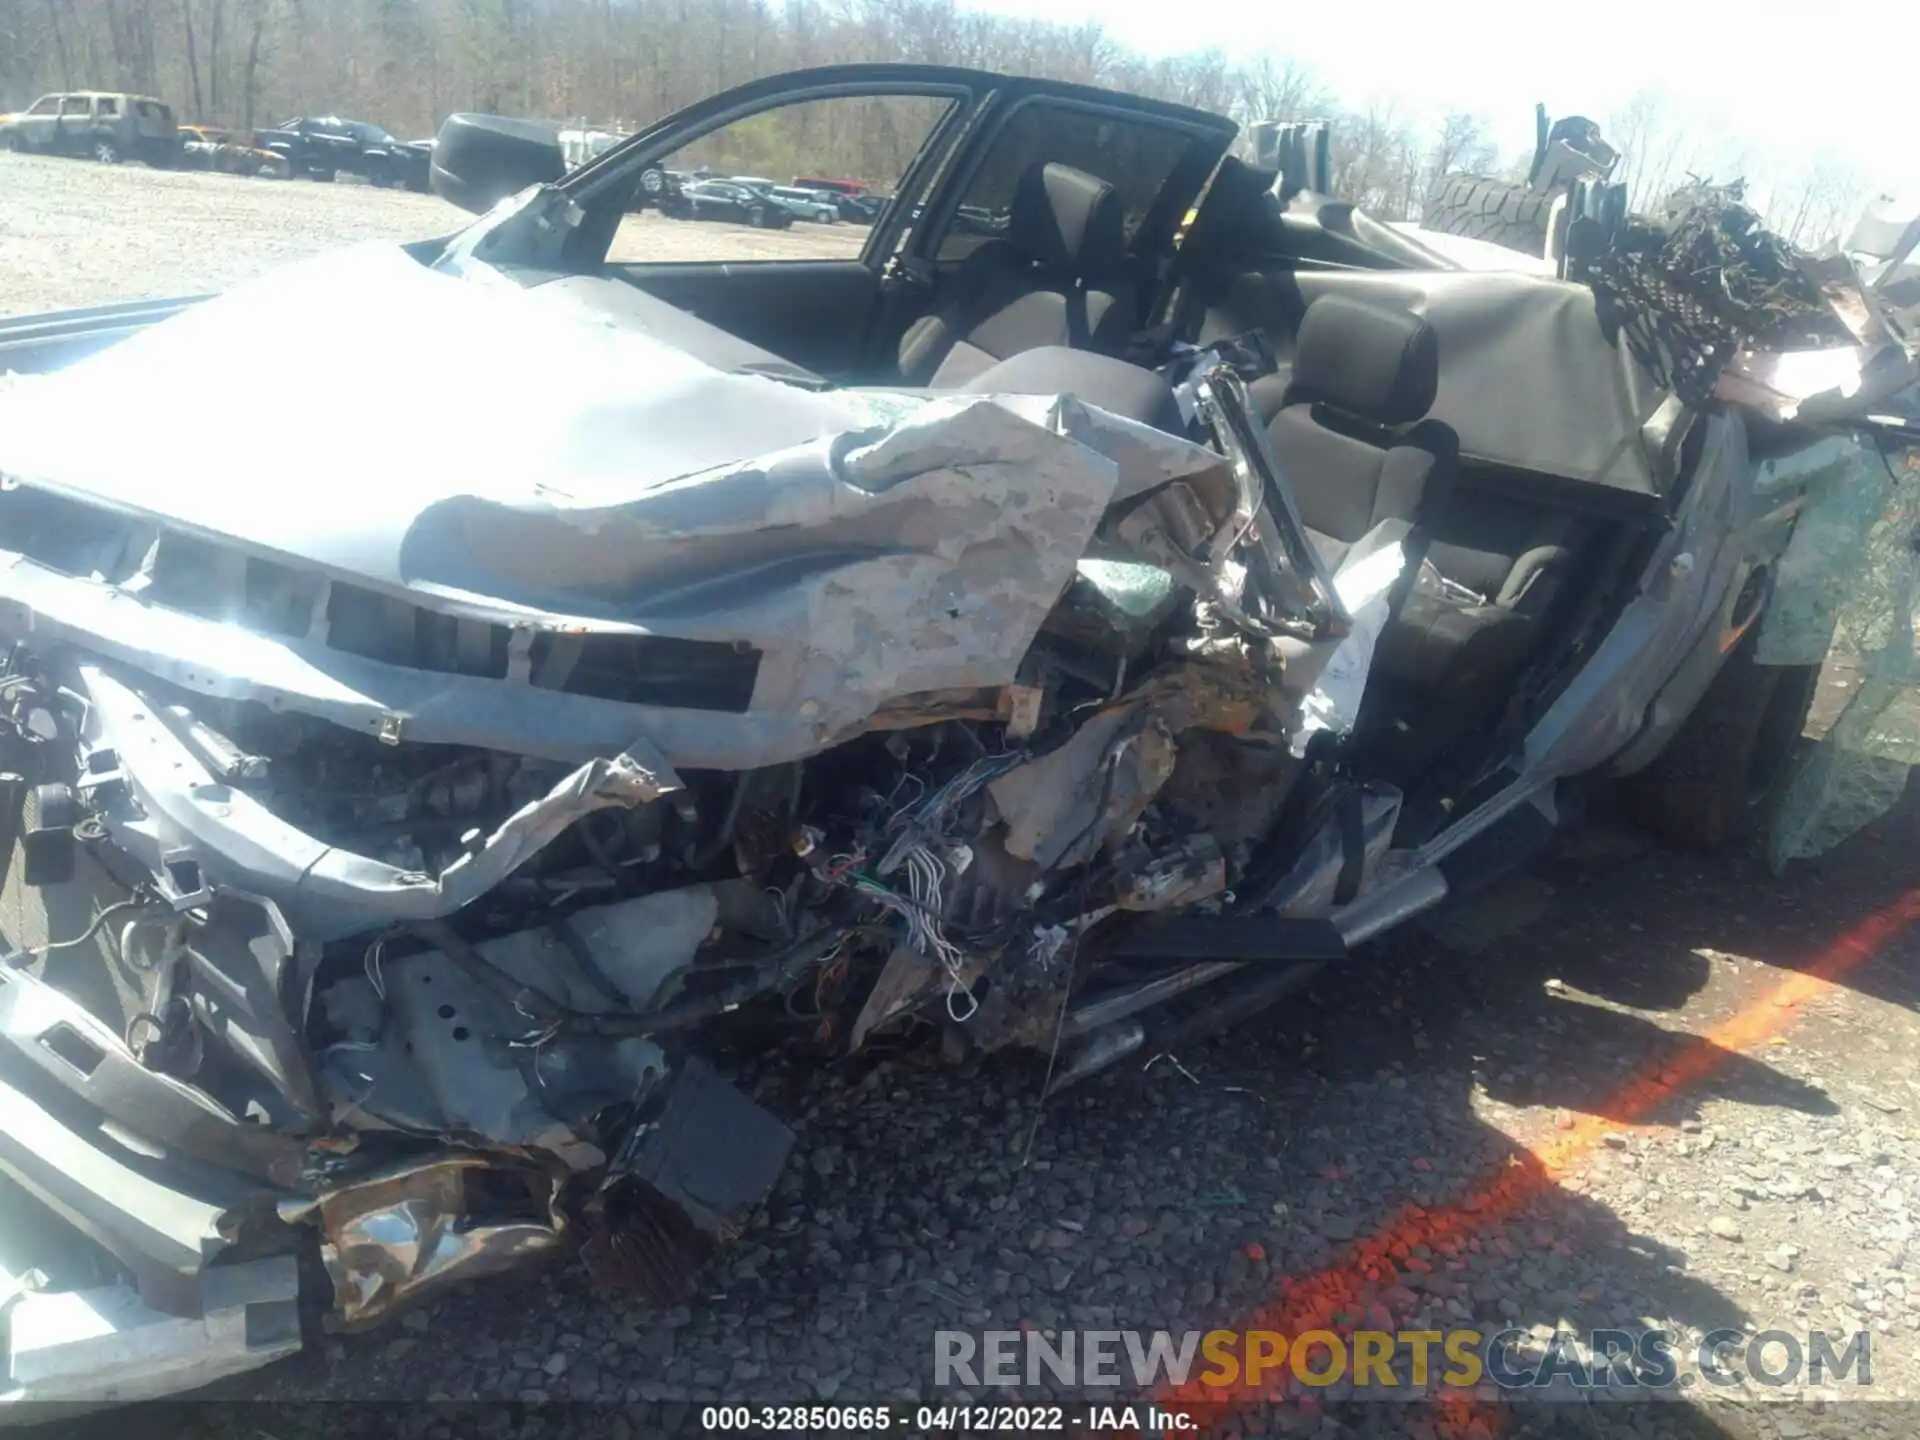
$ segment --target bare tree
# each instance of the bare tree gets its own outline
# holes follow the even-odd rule
[[[1483,116],[1453,110],[1443,118],[1438,134],[1425,159],[1422,193],[1430,192],[1440,177],[1457,172],[1488,173],[1498,164],[1498,148],[1492,139],[1489,124]]]
[[[298,112],[351,114],[411,134],[429,134],[452,109],[479,109],[632,128],[744,80],[797,67],[861,60],[910,60],[1056,78],[1134,91],[1254,121],[1330,118],[1335,124],[1336,184],[1345,196],[1389,219],[1414,215],[1438,174],[1499,167],[1487,121],[1464,110],[1424,124],[1390,102],[1347,107],[1307,63],[1274,51],[1241,56],[1218,48],[1154,59],[1128,51],[1101,25],[982,13],[957,0],[0,0],[0,108],[17,108],[45,91],[83,86],[126,87],[177,97],[196,117],[245,127]],[[1616,173],[1645,208],[1691,177],[1748,175],[1782,232],[1813,243],[1844,225],[1864,188],[1858,172],[1830,157],[1783,175],[1728,143],[1727,133],[1658,91],[1643,91],[1608,118],[1607,135],[1624,156]],[[909,142],[874,118],[836,129],[798,109],[794,125],[823,127],[788,138],[832,147],[817,162],[874,163]]]
[[[1240,67],[1237,76],[1237,93],[1233,107],[1238,119],[1248,123],[1266,120],[1293,121],[1328,117],[1336,107],[1333,95],[1311,68],[1300,62],[1264,51]]]

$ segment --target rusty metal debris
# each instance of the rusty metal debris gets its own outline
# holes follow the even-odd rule
[[[298,1222],[316,1208],[322,1237],[321,1255],[333,1284],[336,1316],[344,1329],[375,1323],[449,1285],[516,1268],[533,1257],[554,1253],[566,1242],[566,1223],[557,1207],[559,1187],[556,1178],[530,1166],[510,1167],[476,1154],[447,1154],[396,1166],[321,1195],[318,1201],[284,1206],[284,1219]]]

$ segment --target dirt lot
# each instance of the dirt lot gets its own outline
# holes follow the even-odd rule
[[[135,164],[105,167],[77,160],[0,153],[0,317],[128,300],[198,294],[221,290],[295,259],[367,240],[410,241],[448,234],[472,217],[433,196],[382,190],[345,179],[330,185],[155,170]],[[862,226],[797,223],[788,231],[758,231],[728,224],[670,221],[648,213],[627,218],[613,252],[617,259],[674,261],[821,258],[857,255],[868,233]]]
[[[894,1060],[820,1074],[769,1062],[757,1091],[799,1130],[799,1146],[764,1218],[713,1266],[697,1302],[662,1314],[603,1288],[579,1261],[477,1287],[372,1334],[317,1339],[298,1359],[226,1387],[229,1397],[280,1403],[234,1411],[234,1434],[294,1435],[298,1403],[312,1400],[575,1401],[652,1406],[629,1432],[623,1409],[562,1408],[555,1433],[648,1433],[687,1427],[690,1402],[863,1402],[927,1394],[936,1329],[1306,1327],[1633,1328],[1872,1332],[1872,1387],[1829,1405],[1765,1405],[1752,1385],[1689,1405],[1362,1405],[1340,1387],[1257,1397],[1232,1423],[1244,1433],[1400,1436],[1584,1435],[1901,1436],[1919,1433],[1920,1224],[1920,804],[1913,801],[1839,850],[1776,881],[1750,857],[1665,854],[1624,829],[1596,829],[1460,913],[1355,956],[1281,1013],[1034,1110],[1040,1067],[1004,1059],[953,1074]],[[0,313],[216,288],[285,260],[355,240],[431,235],[459,219],[437,200],[352,186],[243,181],[0,156]],[[688,259],[725,230],[645,219],[626,238],[640,252]],[[741,237],[773,256],[857,243],[857,234],[808,230]],[[447,1407],[380,1408],[378,1430],[447,1434]]]

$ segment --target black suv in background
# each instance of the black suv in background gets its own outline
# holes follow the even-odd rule
[[[402,187],[423,193],[428,191],[432,141],[403,142],[377,125],[327,116],[294,118],[257,134],[256,145],[286,156],[290,176],[331,183],[338,173],[357,174],[380,187]]]

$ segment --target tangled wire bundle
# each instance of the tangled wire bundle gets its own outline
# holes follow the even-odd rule
[[[1696,186],[1674,197],[1664,220],[1632,215],[1610,245],[1588,262],[1580,278],[1595,291],[1601,323],[1622,337],[1635,357],[1685,402],[1697,406],[1708,401],[1724,368],[1740,349],[1795,350],[1852,342],[1802,263],[1811,258],[1762,226],[1759,216],[1739,202],[1737,189]]]

